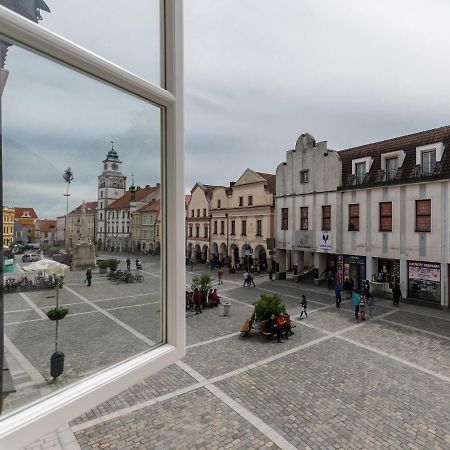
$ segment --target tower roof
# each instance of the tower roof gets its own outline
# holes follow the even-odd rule
[[[115,149],[114,148],[114,143],[115,142],[111,141],[111,148],[107,154],[105,161],[110,160],[120,162],[119,159],[118,155]]]

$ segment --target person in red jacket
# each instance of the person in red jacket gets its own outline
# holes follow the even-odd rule
[[[193,301],[194,299],[194,305],[195,315],[202,314],[201,307],[202,296],[198,289],[195,289],[194,294]]]

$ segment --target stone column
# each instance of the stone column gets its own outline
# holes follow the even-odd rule
[[[286,263],[287,253],[285,249],[277,249],[277,258],[276,262],[279,266],[279,270],[275,273],[275,279],[285,279],[286,277]]]

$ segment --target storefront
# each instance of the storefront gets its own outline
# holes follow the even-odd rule
[[[381,294],[391,293],[393,288],[396,283],[400,284],[400,261],[391,259],[378,259],[378,267],[377,274],[372,276],[371,285],[372,290]]]
[[[408,261],[408,297],[414,299],[440,304],[441,290],[441,267],[439,263],[412,261]]]
[[[343,255],[343,275],[342,279],[344,280],[350,277],[353,279],[355,287],[360,290],[363,288],[363,283],[366,279],[366,256],[348,255]]]

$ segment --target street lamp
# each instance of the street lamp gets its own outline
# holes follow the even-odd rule
[[[64,171],[63,176],[63,178],[67,185],[66,193],[64,195],[66,198],[66,205],[65,226],[64,231],[66,243],[66,250],[68,250],[67,228],[68,205],[69,195],[70,197],[69,190],[70,184],[73,180],[74,178],[72,169],[69,167]]]
[[[227,245],[226,249],[227,253],[227,262],[228,266],[230,264],[229,261],[229,220],[228,213],[225,213],[226,221],[226,233]]]

